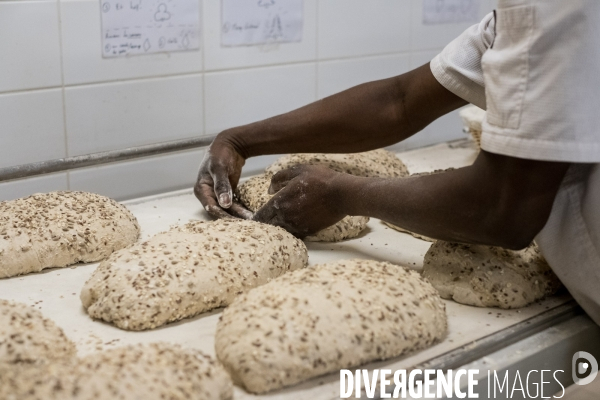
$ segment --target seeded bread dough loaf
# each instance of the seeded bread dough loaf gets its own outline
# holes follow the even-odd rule
[[[117,252],[99,266],[85,284],[80,296],[83,306],[91,317],[110,322],[123,329],[132,330],[150,329],[219,307],[226,306],[238,295],[254,287],[261,285],[286,272],[305,267],[309,261],[305,244],[281,228],[253,221],[229,219],[207,222],[195,221],[156,235],[147,241]]]
[[[335,224],[320,231],[313,235],[305,237],[305,241],[326,242],[335,242],[358,236],[365,227],[369,220],[369,217],[357,216],[347,216]],[[272,196],[268,192],[272,175],[266,173],[251,178],[239,186],[237,191],[237,195],[240,200],[250,211],[255,212],[268,202]]]
[[[505,309],[520,308],[544,297],[556,293],[561,284],[534,243],[525,249],[518,251],[514,251],[492,246],[459,244],[442,241],[436,241],[425,255],[423,274],[439,292],[442,298],[451,299],[459,303],[480,307],[497,307]]]
[[[174,345],[160,343],[147,345],[138,345],[114,349],[98,353],[70,362],[59,362],[42,365],[7,368],[0,367],[0,398],[4,400],[186,400],[228,400],[233,398],[231,381],[222,367],[211,358],[196,350],[186,350]]]
[[[363,177],[400,177],[409,176],[408,171],[404,163],[391,152],[383,149],[379,149],[366,152],[345,154],[321,153],[310,153],[292,154],[281,157],[264,171],[270,174],[274,174],[280,171],[294,166],[303,164],[314,165],[321,165],[337,171]]]
[[[445,306],[434,288],[416,272],[389,263],[363,260],[348,260],[316,266],[290,273],[239,297],[225,310],[217,326],[215,346],[217,356],[234,381],[253,393],[262,393],[298,383],[320,375],[382,359],[386,359],[427,347],[445,335],[447,328]]]
[[[60,191],[34,195],[16,200],[0,202],[0,278],[3,278],[40,271],[45,268],[62,267],[80,262],[93,262],[105,259],[113,252],[136,242],[139,235],[139,226],[135,218],[125,207],[110,199],[93,193]]]
[[[65,335],[61,328],[52,321],[46,318],[37,310],[24,304],[0,300],[0,364],[43,363],[48,361],[70,359],[76,355],[76,346]]]

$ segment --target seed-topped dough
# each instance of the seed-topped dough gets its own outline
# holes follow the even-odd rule
[[[369,220],[369,217],[357,216],[347,216],[333,225],[322,230],[311,236],[307,236],[304,240],[309,241],[335,242],[358,236],[365,227]],[[237,195],[240,200],[250,211],[255,212],[267,203],[272,196],[268,192],[272,175],[266,173],[251,178],[239,186],[237,191]]]
[[[7,368],[0,366],[0,398],[7,400],[192,400],[228,400],[233,398],[231,380],[221,366],[210,357],[196,350],[183,349],[178,346],[161,343],[155,344],[128,346],[94,354],[71,362],[58,362],[42,365]]]
[[[0,278],[3,278],[40,271],[45,268],[62,267],[80,262],[93,262],[105,259],[113,252],[136,242],[139,235],[139,226],[134,216],[122,205],[106,197],[91,193],[81,192],[60,191],[34,195],[16,200],[0,202]]]
[[[236,383],[255,393],[262,393],[298,383],[317,376],[377,360],[386,359],[427,347],[444,336],[447,329],[445,306],[434,288],[416,272],[389,263],[363,260],[345,260],[292,272],[239,297],[224,311],[216,330],[215,347],[217,356]]]
[[[43,363],[55,360],[68,359],[76,356],[76,346],[65,335],[61,328],[52,321],[46,318],[37,310],[24,304],[0,300],[0,364]]]
[[[122,329],[135,330],[150,329],[216,308],[228,305],[237,296],[254,287],[261,285],[286,272],[305,267],[309,261],[305,244],[281,228],[252,221],[227,219],[208,222],[195,221],[156,235],[147,241],[117,252],[99,266],[84,286],[81,295],[83,306],[91,317],[111,322]]]
[[[516,251],[491,246],[458,244],[441,241],[436,241],[425,255],[423,274],[439,292],[442,298],[451,299],[459,303],[480,307],[497,307],[505,309],[520,308],[544,297],[556,293],[561,284],[534,243],[525,249]]]
[[[327,167],[336,171],[362,177],[404,177],[409,175],[408,171],[404,163],[391,152],[383,149],[379,149],[370,151],[358,153],[343,154],[325,153],[310,153],[292,154],[281,157],[264,171],[270,174],[274,174],[282,170],[298,165],[321,165]]]

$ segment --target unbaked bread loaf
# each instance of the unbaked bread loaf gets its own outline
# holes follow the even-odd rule
[[[266,173],[273,174],[285,169],[298,165],[306,164],[311,165],[321,165],[327,167],[336,171],[362,177],[401,177],[408,176],[408,171],[404,163],[391,152],[383,149],[378,149],[370,151],[358,153],[343,154],[325,153],[312,153],[292,154],[281,157],[274,163],[265,170]]]
[[[69,359],[76,356],[76,346],[65,335],[61,328],[52,321],[46,318],[37,310],[24,304],[0,300],[0,364],[43,363],[50,361]]]
[[[505,309],[520,308],[544,297],[556,293],[561,284],[534,243],[525,249],[516,251],[491,246],[459,244],[442,241],[436,241],[425,255],[423,274],[439,292],[442,298],[451,299],[459,303],[481,307],[497,307]]]
[[[0,398],[4,400],[196,400],[232,400],[232,382],[222,367],[211,358],[196,350],[186,350],[174,345],[160,343],[147,345],[138,345],[114,349],[98,353],[70,362],[58,362],[42,365],[6,368],[0,367]]]
[[[358,236],[368,223],[370,217],[358,216],[346,216],[337,223],[322,230],[313,235],[305,237],[304,240],[308,241],[335,242]],[[266,173],[253,177],[240,185],[237,190],[237,196],[240,200],[250,211],[255,212],[267,203],[272,196],[268,192],[272,175]]]
[[[134,216],[122,205],[106,197],[91,193],[60,191],[34,195],[16,200],[0,202],[0,278],[3,278],[40,271],[45,268],[62,267],[80,262],[93,262],[105,259],[113,252],[136,242],[139,235],[139,226]]]
[[[254,287],[261,285],[286,272],[305,267],[309,258],[304,243],[281,228],[252,221],[228,219],[208,222],[195,221],[156,235],[147,241],[117,252],[99,266],[85,284],[80,295],[83,306],[91,317],[110,322],[123,329],[132,330],[150,329],[216,308],[228,305],[236,296]]]
[[[434,288],[416,272],[389,263],[363,260],[345,260],[291,272],[239,297],[224,311],[216,330],[215,347],[217,356],[234,381],[253,393],[261,393],[295,384],[320,375],[378,360],[389,358],[427,347],[444,336],[447,329],[445,306]]]

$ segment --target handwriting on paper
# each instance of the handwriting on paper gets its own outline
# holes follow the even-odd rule
[[[200,27],[199,0],[100,0],[102,23],[102,55],[106,58],[153,53],[196,50],[200,48]]]
[[[470,22],[474,23],[479,21],[479,0],[423,0],[423,24],[430,24],[457,23]]]
[[[302,40],[303,22],[303,0],[222,0],[221,46],[243,46],[273,43],[298,42]]]

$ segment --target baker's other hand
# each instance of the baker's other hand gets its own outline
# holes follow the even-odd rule
[[[245,160],[243,156],[236,150],[234,145],[228,140],[224,134],[219,134],[206,152],[201,164],[197,180],[194,188],[194,192],[206,211],[215,218],[230,218],[234,217],[246,219],[251,219],[253,214],[242,205],[234,200],[233,193],[237,186]]]
[[[264,206],[255,213],[254,220],[282,227],[294,235],[301,238],[315,233],[336,223],[346,216],[341,210],[339,198],[344,192],[344,177],[349,175],[339,173],[325,167],[303,165],[290,168],[279,172],[273,176],[269,190],[270,195],[276,193]]]

